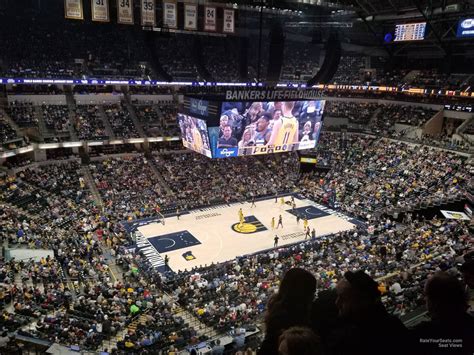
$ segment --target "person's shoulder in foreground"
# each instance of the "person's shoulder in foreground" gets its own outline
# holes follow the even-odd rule
[[[378,283],[363,271],[346,272],[336,287],[336,302],[339,320],[330,334],[329,353],[349,355],[365,355],[380,354],[397,355],[402,354],[407,350],[408,331],[401,321],[388,313],[382,303]]]
[[[425,288],[426,305],[432,320],[421,323],[411,331],[411,337],[414,354],[425,355],[451,354],[458,355],[472,355],[474,352],[474,318],[467,313],[468,306],[466,293],[462,284],[457,278],[445,272],[438,272],[426,281]]]

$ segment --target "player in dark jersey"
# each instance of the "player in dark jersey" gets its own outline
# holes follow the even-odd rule
[[[266,112],[262,114],[261,114],[256,124],[256,130],[254,138],[255,144],[257,146],[263,146],[267,144],[270,138],[271,134],[271,130],[269,127],[270,122],[272,118],[270,114]]]

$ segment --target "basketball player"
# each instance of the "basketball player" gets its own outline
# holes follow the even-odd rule
[[[309,231],[308,225],[308,221],[306,217],[305,217],[303,221],[304,230],[306,231],[307,230]]]
[[[273,126],[272,133],[268,142],[268,145],[277,146],[284,146],[282,150],[289,151],[293,144],[298,142],[298,123],[297,119],[293,116],[292,111],[296,102],[291,101],[283,102],[282,109],[282,116],[279,120],[275,122]]]
[[[279,221],[278,219],[277,230],[280,225],[283,229],[282,218],[282,217],[283,216],[279,215]]]
[[[238,212],[239,220],[242,220],[243,216],[243,212],[241,207]]]
[[[275,217],[272,217],[271,224],[271,228],[272,230],[275,229]]]
[[[307,228],[306,231],[305,236],[305,240],[310,238],[311,234],[310,236],[310,228]]]
[[[193,142],[193,149],[198,152],[201,152],[203,145],[202,137],[200,132],[196,126],[196,122],[193,118],[191,121],[191,131]]]
[[[280,203],[282,206],[285,205],[285,201],[284,197],[281,197],[280,199]]]
[[[276,234],[274,240],[274,247],[275,249],[278,245],[279,238]]]
[[[251,208],[254,207],[256,207],[255,201],[255,197],[253,195],[252,200]]]
[[[265,112],[261,114],[256,124],[256,129],[255,133],[254,140],[256,146],[262,146],[266,145],[270,138],[271,134],[271,129],[269,128],[269,124],[271,120],[271,116],[269,113]]]

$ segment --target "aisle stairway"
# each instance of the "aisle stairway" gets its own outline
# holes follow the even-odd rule
[[[0,107],[0,116],[2,116],[5,121],[15,130],[17,137],[22,137],[23,135],[20,128],[16,123],[7,113],[4,109],[5,108]]]
[[[94,180],[89,168],[87,165],[81,167],[81,172],[85,182],[92,194],[97,205],[97,206],[102,207],[104,206],[104,203],[96,186],[94,182]]]
[[[69,88],[69,91],[65,90],[66,96],[66,101],[69,111],[69,123],[68,127],[71,140],[72,141],[78,141],[78,138],[77,133],[75,129],[75,111],[76,107],[74,98],[73,94],[70,90]]]
[[[167,183],[164,179],[159,170],[157,166],[154,158],[147,159],[147,160],[152,170],[159,181],[161,186],[162,186],[168,195],[169,196],[173,196],[174,194],[173,192]]]
[[[146,137],[143,127],[138,118],[132,104],[131,103],[131,99],[129,94],[128,93],[124,93],[125,100],[123,102],[124,105],[130,114],[130,116],[141,138],[142,137]]]
[[[116,138],[111,125],[109,121],[105,112],[104,107],[103,105],[98,105],[98,111],[100,118],[103,122],[105,129],[106,136],[108,136],[111,140]]]

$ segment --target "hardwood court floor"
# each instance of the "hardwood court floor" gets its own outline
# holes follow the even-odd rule
[[[276,204],[274,198],[256,202],[256,207],[251,207],[251,203],[239,203],[193,211],[189,214],[182,215],[179,220],[175,217],[166,218],[165,225],[154,223],[138,228],[139,232],[154,246],[163,258],[168,255],[170,268],[175,271],[189,269],[195,266],[206,265],[230,260],[236,257],[268,249],[273,248],[275,234],[279,236],[279,246],[291,244],[305,239],[302,218],[298,225],[294,213],[304,214],[308,215],[308,224],[311,229],[315,228],[317,236],[353,229],[356,224],[350,223],[348,218],[306,199],[301,200],[295,197],[296,209],[292,214],[292,208],[289,204],[282,205],[279,198]],[[244,228],[248,233],[240,233],[231,227],[239,222],[238,212],[241,207],[246,220]],[[281,213],[284,228],[271,229],[271,219],[275,216],[275,228]],[[182,255],[186,254],[190,258],[195,258],[189,261]],[[289,201],[290,197],[286,196],[284,201]]]

